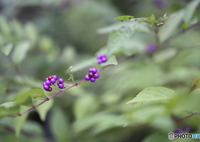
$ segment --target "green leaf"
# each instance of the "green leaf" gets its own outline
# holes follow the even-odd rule
[[[70,138],[70,134],[71,130],[69,125],[67,119],[66,115],[61,111],[62,110],[58,108],[54,108],[52,113],[53,115],[52,114],[50,121],[51,121],[50,125],[51,123],[51,129],[53,133],[54,137],[55,137],[57,142],[67,142],[71,141]]]
[[[189,4],[188,5],[185,10],[184,21],[186,23],[190,23],[194,12],[198,6],[200,1],[200,0],[194,0]]]
[[[13,44],[9,43],[8,44],[1,48],[1,50],[7,57],[11,51],[13,47]]]
[[[46,116],[49,110],[52,108],[53,104],[53,99],[51,99],[47,101],[38,107],[36,109],[39,114],[41,120],[44,121],[46,118]],[[33,99],[33,103],[34,105],[38,105],[40,103],[45,100],[43,96],[42,99],[36,98],[38,99]]]
[[[95,58],[94,57],[87,60],[83,60],[85,61],[78,63],[80,64],[77,64],[74,66],[73,67],[71,70],[71,72],[75,72],[83,69],[93,65],[93,64],[97,62]]]
[[[28,114],[25,114],[19,117],[14,118],[13,121],[15,129],[16,135],[17,136],[21,135],[20,134],[20,132],[26,120]],[[22,105],[20,107],[20,112],[18,113],[21,113],[29,109],[31,107],[29,107]]]
[[[109,57],[108,61],[104,63],[101,64],[101,66],[114,65],[118,65],[118,63],[115,56],[113,55],[110,57]]]
[[[150,15],[152,16],[146,18],[144,17],[139,18],[135,18],[132,20],[139,21],[145,21],[156,22],[154,14]]]
[[[156,101],[163,101],[171,99],[175,94],[176,93],[172,90],[164,87],[149,87],[143,90],[132,100],[126,103],[126,104],[133,103],[144,103]]]
[[[134,18],[133,16],[129,15],[125,15],[123,16],[119,16],[114,19],[117,20],[118,20],[122,22],[126,20],[130,20]]]
[[[168,39],[176,30],[182,20],[184,16],[184,12],[185,11],[181,10],[180,11],[172,15],[171,16],[160,29],[159,33],[158,34],[159,38],[161,43]]]
[[[108,56],[109,56],[114,52],[118,50],[123,45],[125,41],[129,40],[132,35],[133,35],[134,31],[137,27],[137,24],[129,23],[130,22],[126,22],[117,30],[115,30],[110,33],[107,45],[108,49]]]
[[[4,17],[0,16],[0,29],[1,33],[8,35],[10,34],[11,30],[7,21]]]
[[[37,31],[35,27],[32,23],[27,23],[29,24],[26,24],[25,28],[27,37],[28,37],[31,42],[34,43],[37,39],[38,36]]]
[[[78,120],[79,120],[91,115],[96,109],[98,105],[97,104],[99,103],[94,103],[95,101],[95,97],[92,95],[84,95],[77,99],[74,105],[74,113],[77,121]],[[92,106],[94,107],[91,107]]]
[[[16,46],[12,55],[12,58],[15,64],[19,64],[22,60],[23,62],[23,60],[26,56],[27,51],[30,49],[30,43],[26,41],[25,41],[23,42],[22,42]]]
[[[45,97],[46,97],[44,93],[43,89],[39,88],[33,88],[35,89],[31,89],[27,91],[22,92],[12,97],[11,99],[15,101],[15,103],[19,105],[24,104],[28,105],[29,103],[29,105],[32,104],[32,98]]]
[[[8,108],[13,107],[15,104],[15,102],[4,102],[6,103],[2,103],[0,106],[2,106]]]
[[[194,81],[192,85],[191,90],[194,90],[200,88],[200,76],[198,77],[194,80]]]
[[[13,32],[16,36],[17,37],[20,39],[22,39],[24,36],[24,31],[21,24],[16,20],[12,20],[14,21],[10,24],[12,24],[12,28]]]

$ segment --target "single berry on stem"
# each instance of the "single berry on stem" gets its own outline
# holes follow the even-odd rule
[[[45,85],[43,86],[44,90],[48,91],[49,88],[51,88],[47,85]]]
[[[105,58],[104,56],[102,59],[102,62],[106,62],[107,60],[106,56]]]
[[[92,68],[92,71],[90,72],[95,73],[97,72],[97,69],[96,68]]]
[[[64,85],[60,83],[59,85],[58,83],[58,87],[61,89],[65,88],[64,87]]]
[[[90,78],[91,83],[92,82],[95,82],[97,80],[94,78]]]
[[[101,76],[97,73],[95,73],[94,76],[95,79],[99,78]]]
[[[58,76],[57,75],[53,75],[53,77],[56,81],[58,78]]]
[[[50,82],[53,84],[56,82],[56,79],[52,78]]]
[[[51,85],[51,80],[50,82],[49,80],[45,82],[47,86],[48,85]]]
[[[85,75],[85,80],[90,80],[90,79],[89,75]]]
[[[62,83],[66,80],[64,78],[60,78],[58,81],[60,83]]]

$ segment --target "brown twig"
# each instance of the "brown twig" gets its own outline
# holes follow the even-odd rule
[[[65,91],[82,83],[87,80],[83,80],[70,86],[65,88],[66,89],[63,89],[53,95],[49,97],[46,97],[46,99],[40,103],[23,112],[18,114],[11,115],[9,116],[16,117],[21,116],[35,109],[44,103],[53,98],[56,97],[56,96],[64,91]]]

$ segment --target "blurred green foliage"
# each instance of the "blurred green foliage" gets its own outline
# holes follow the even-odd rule
[[[127,142],[140,141],[145,142],[168,141],[168,133],[179,127],[186,125],[191,127],[190,133],[199,133],[199,114],[199,90],[200,50],[199,31],[199,0],[188,1],[158,0],[123,0],[84,0],[80,1],[72,0],[0,0],[0,7],[0,80],[0,141],[25,142],[41,142],[45,141],[52,142]],[[100,77],[95,83],[85,82],[61,93],[56,97],[44,103],[33,111],[18,117],[11,116],[25,111],[38,104],[59,91],[55,86],[52,92],[43,91],[42,84],[45,78],[54,74],[66,79],[67,84],[72,84],[72,80],[67,80],[73,74],[76,83],[81,81],[90,67],[95,67],[101,70]],[[108,62],[98,65],[95,57],[100,53],[106,53],[108,57]],[[195,115],[179,123],[175,122],[191,114]],[[155,50],[150,50],[151,42],[156,46]],[[70,76],[68,71],[70,67]]]

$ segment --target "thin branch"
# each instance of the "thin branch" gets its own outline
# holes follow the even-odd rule
[[[187,116],[182,118],[175,121],[177,123],[179,123],[195,115],[200,115],[200,112],[196,111],[192,111],[184,110],[186,112],[190,114],[190,115]]]
[[[49,97],[46,97],[46,99],[40,103],[23,112],[18,114],[12,115],[9,116],[16,117],[21,116],[35,109],[44,103],[55,97],[59,94],[62,93],[62,92],[67,90],[80,84],[84,82],[85,81],[87,80],[83,80],[70,86],[65,88],[66,89],[63,89],[53,95]]]
[[[189,31],[191,29],[200,25],[200,21],[199,21],[194,24],[185,29],[184,29],[173,35],[163,42],[163,46],[164,46],[170,42],[172,40],[173,40],[181,35],[187,31]]]
[[[9,126],[4,124],[0,124],[0,128],[1,127],[5,129],[10,132],[14,133],[15,132],[14,128],[13,128]],[[28,137],[38,137],[36,135],[30,132],[28,132],[24,130],[22,130],[22,134],[23,134]]]
[[[196,114],[191,114],[183,118],[179,119],[174,122],[179,123],[193,116],[194,115]]]

